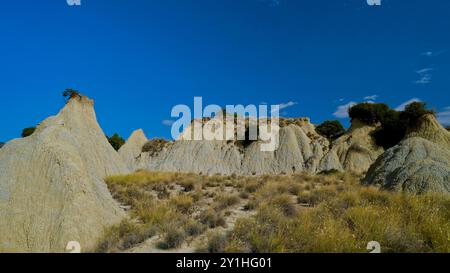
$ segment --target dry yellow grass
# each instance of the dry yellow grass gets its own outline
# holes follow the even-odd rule
[[[114,197],[122,204],[131,206],[129,213],[131,219],[106,231],[105,236],[99,246],[99,251],[120,251],[131,247],[158,233],[163,240],[159,243],[163,248],[179,247],[185,239],[202,236],[209,227],[215,236],[208,236],[211,240],[198,248],[206,251],[223,252],[367,252],[366,246],[369,241],[379,241],[383,252],[450,252],[450,197],[433,194],[415,196],[381,191],[377,188],[360,186],[359,178],[348,174],[336,173],[312,176],[305,174],[286,176],[204,176],[192,174],[162,173],[140,171],[130,175],[110,177],[106,181]],[[232,231],[228,233],[220,233],[221,227],[226,225],[229,209],[237,209],[237,206],[244,206],[244,210],[256,212],[255,216],[238,219]]]
[[[311,183],[315,183],[314,188],[300,193],[299,200],[303,207],[293,216],[286,213],[286,209],[283,204],[288,204],[283,182],[278,185],[270,182],[255,193],[258,205],[256,218],[239,220],[233,232],[229,234],[225,250],[231,252],[367,252],[366,247],[369,241],[378,241],[381,245],[383,252],[450,252],[450,197],[434,194],[415,196],[381,191],[376,188],[360,186],[357,179],[344,175],[336,175],[329,176],[318,176],[313,178]]]

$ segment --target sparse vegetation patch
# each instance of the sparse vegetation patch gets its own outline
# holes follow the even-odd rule
[[[169,145],[170,145],[171,142],[167,140],[160,138],[156,138],[149,141],[145,144],[144,145],[141,152],[148,153],[152,156],[159,154],[163,149]]]
[[[288,176],[254,176],[250,177],[228,176],[204,176],[192,174],[168,173],[155,173],[140,171],[130,175],[110,177],[106,181],[114,197],[123,205],[130,206],[128,213],[131,219],[105,231],[105,235],[97,250],[103,252],[115,252],[126,251],[134,247],[152,247],[167,251],[180,247],[205,252],[365,252],[368,241],[379,241],[383,252],[450,252],[450,197],[433,194],[417,196],[382,191],[377,188],[361,186],[359,177],[341,173],[331,173],[320,175],[299,174]],[[158,193],[164,188],[170,197],[161,198]],[[150,246],[146,245],[148,241],[156,243]]]

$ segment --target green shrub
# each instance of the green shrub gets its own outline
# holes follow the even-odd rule
[[[448,126],[447,125],[446,130],[450,131],[450,126]],[[1,146],[0,145],[0,147],[1,147]]]
[[[356,119],[366,124],[370,125],[374,125],[383,120],[385,114],[389,111],[389,107],[383,103],[361,103],[353,106],[349,109],[349,115],[352,121]]]
[[[112,136],[107,138],[112,147],[117,151],[125,144],[125,140],[116,133]]]
[[[257,191],[262,185],[263,184],[255,181],[252,181],[248,183],[245,186],[245,191],[248,193],[253,193]]]
[[[96,252],[102,252],[100,253],[120,251],[131,248],[135,245],[140,243],[153,236],[156,234],[156,230],[145,226],[139,225],[129,220],[124,220],[119,224],[114,226],[106,230],[102,238],[96,248]]]
[[[239,193],[239,198],[244,199],[248,199],[249,197],[249,193],[248,193],[244,191]]]
[[[223,253],[227,242],[227,240],[226,236],[220,233],[216,232],[216,233],[211,234],[208,236],[207,251],[210,253]]]
[[[216,206],[215,204],[215,209],[219,211],[223,210],[231,206],[238,204],[240,200],[238,196],[234,195],[220,195],[215,198]]]
[[[405,111],[399,112],[392,110],[387,111],[381,120],[381,126],[375,130],[372,134],[372,136],[375,140],[376,144],[383,147],[387,149],[392,147],[399,143],[405,136],[408,127],[412,127],[416,126],[418,121],[423,115],[430,114],[434,114],[434,111],[426,109],[426,103],[420,102],[413,102],[405,107]]]
[[[407,123],[408,125],[412,127],[416,126],[419,119],[423,116],[427,114],[435,114],[435,112],[431,110],[426,109],[426,103],[422,102],[412,102],[412,103],[406,106],[404,111],[400,113],[400,119]]]
[[[37,127],[31,127],[23,129],[21,136],[24,138],[30,136],[35,132],[36,128]]]
[[[163,240],[157,246],[161,249],[171,249],[180,247],[186,237],[186,234],[183,229],[174,227],[171,227],[166,233]]]
[[[188,236],[197,236],[205,232],[207,228],[205,225],[200,223],[196,221],[191,220],[186,224],[185,231]]]
[[[345,130],[342,124],[337,120],[332,120],[334,121],[327,120],[322,123],[316,127],[316,131],[321,135],[325,137],[331,141],[333,141],[341,136],[345,133]]]
[[[408,127],[412,127],[416,125],[420,117],[426,114],[434,114],[434,111],[426,109],[426,103],[420,102],[413,102],[405,107],[404,111],[400,112],[389,108],[386,104],[378,103],[363,103],[355,105],[349,109],[349,115],[352,120],[356,119],[366,124],[371,125],[381,124],[371,135],[378,146],[388,149],[399,143],[405,136]]]
[[[296,216],[297,214],[297,209],[294,203],[293,202],[291,195],[283,194],[278,196],[277,196],[269,203],[273,206],[281,210],[285,216],[290,217]]]
[[[219,213],[211,209],[207,209],[209,210],[203,211],[200,215],[200,221],[201,223],[206,225],[211,228],[215,228],[220,226],[225,227],[226,223],[222,213]]]
[[[385,115],[381,122],[381,126],[374,131],[373,131],[372,135],[377,145],[387,149],[394,146],[400,142],[404,137],[406,133],[407,127],[407,123],[400,118],[400,112],[393,110],[389,110]]]
[[[253,200],[249,200],[245,206],[244,204],[244,210],[247,211],[251,211],[257,208],[259,204],[257,200],[251,199]]]
[[[0,142],[0,148],[2,148],[5,144],[6,143]]]
[[[191,208],[193,205],[193,200],[191,196],[184,194],[183,195],[179,195],[175,197],[171,198],[170,203],[176,210],[182,213],[188,213]]]

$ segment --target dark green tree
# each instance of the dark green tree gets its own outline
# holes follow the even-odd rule
[[[385,148],[388,149],[396,145],[405,137],[408,127],[414,127],[422,116],[428,114],[434,114],[434,111],[430,110],[426,108],[426,103],[420,102],[414,102],[406,106],[404,110],[400,112],[390,109],[384,113],[379,121],[382,125],[374,131],[372,135],[375,140],[376,144]]]
[[[450,126],[447,126],[446,128],[449,132],[450,130]]]
[[[35,132],[36,128],[37,127],[29,127],[24,129],[23,128],[21,136],[24,138],[30,136]]]
[[[2,142],[1,142],[0,143],[0,149],[6,144]]]
[[[376,129],[372,134],[372,138],[373,137],[377,145],[382,147],[388,149],[394,146],[400,142],[404,138],[406,131],[407,127],[407,123],[400,119],[400,112],[391,109],[386,113],[381,121],[381,126]]]
[[[366,124],[370,125],[374,125],[382,121],[384,117],[389,110],[389,106],[383,103],[361,103],[353,106],[349,109],[349,115],[352,121],[356,119]]]
[[[316,127],[316,131],[321,135],[327,138],[328,140],[333,141],[341,136],[345,133],[345,130],[342,124],[337,120],[327,120],[322,123]]]
[[[125,144],[125,140],[118,134],[116,132],[113,136],[109,137],[107,137],[109,142],[113,148],[117,151]]]

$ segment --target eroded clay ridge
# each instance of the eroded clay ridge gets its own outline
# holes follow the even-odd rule
[[[450,193],[450,133],[439,124],[434,115],[429,114],[422,117],[414,127],[409,128],[407,135],[404,140],[397,145],[388,150],[381,156],[377,160],[371,167],[363,183],[378,185],[386,189],[398,191],[403,191],[418,194],[429,192]]]
[[[376,146],[369,134],[376,128],[354,121],[349,131],[331,145],[327,139],[318,134],[308,118],[300,118],[284,120],[279,133],[279,148],[272,152],[262,152],[260,140],[244,144],[239,141],[228,141],[184,140],[184,132],[180,139],[164,147],[161,151],[143,152],[139,154],[133,153],[134,161],[130,159],[129,153],[123,155],[124,160],[132,163],[128,165],[134,170],[143,169],[154,171],[159,171],[197,173],[211,175],[215,174],[228,175],[234,174],[243,175],[288,174],[305,172],[314,174],[319,172],[332,170],[347,171],[360,174],[366,172],[370,166],[383,151],[381,147]],[[132,135],[128,146],[137,147],[137,143],[142,144],[143,138],[138,141]],[[220,115],[214,122],[215,126],[225,126]],[[192,128],[187,128],[185,132],[189,132]]]
[[[92,100],[85,97],[77,97],[70,100],[58,114],[43,121],[32,136],[8,142],[0,151],[0,243],[0,252],[63,252],[69,241],[79,241],[84,250],[92,248],[102,233],[104,228],[120,221],[124,214],[112,198],[103,180],[105,176],[124,173],[129,171],[120,157],[109,144],[102,130],[97,122]]]

